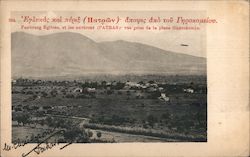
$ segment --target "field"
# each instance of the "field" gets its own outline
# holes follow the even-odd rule
[[[176,82],[173,75],[170,77],[158,77],[161,79],[154,79],[149,76],[150,80],[143,78],[137,77],[136,81],[133,79],[125,81],[120,79],[115,81],[111,79],[107,80],[83,81],[84,80],[63,81],[24,79],[12,80],[12,113],[13,123],[12,142],[18,139],[23,139],[24,136],[32,142],[35,140],[30,137],[48,129],[62,129],[66,132],[57,140],[63,142],[67,141],[80,142],[149,142],[194,141],[206,141],[207,137],[207,97],[206,78],[199,76],[176,76]],[[72,137],[74,132],[78,137]]]

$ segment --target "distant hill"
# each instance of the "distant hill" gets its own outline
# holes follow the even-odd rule
[[[101,42],[99,43],[92,40],[87,37],[77,33],[57,33],[48,35],[40,36],[33,35],[22,32],[14,32],[11,36],[12,77],[55,77],[59,76],[62,77],[77,76],[93,74],[114,74],[118,75],[131,74],[165,74],[170,75],[174,74],[195,75],[201,75],[206,74],[206,59],[201,57],[197,57],[183,54],[166,51],[155,47],[139,43],[123,41],[122,40],[109,42]]]

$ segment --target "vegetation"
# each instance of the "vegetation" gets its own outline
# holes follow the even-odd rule
[[[63,134],[65,141],[65,142],[72,143],[70,142],[74,143],[72,142],[77,143],[89,143],[90,141],[89,136],[85,130],[83,129],[79,129],[78,127],[75,127],[71,128],[65,131]]]
[[[13,121],[17,121],[18,127],[29,126],[36,128],[46,127],[58,129],[62,129],[65,131],[61,141],[92,142],[105,142],[104,136],[98,129],[110,132],[118,132],[139,135],[152,136],[162,138],[180,139],[186,141],[203,141],[206,139],[207,115],[206,80],[201,77],[192,77],[188,80],[183,80],[178,76],[172,77],[163,77],[160,79],[143,79],[135,81],[108,80],[94,81],[50,81],[40,80],[18,79],[12,86],[12,103]],[[86,130],[78,125],[85,120],[84,125],[92,130]],[[190,89],[194,92],[188,92],[187,89]],[[163,96],[168,99],[162,99]],[[71,135],[73,132],[76,136]],[[171,82],[171,79],[175,80]]]
[[[25,126],[25,124],[29,124],[31,122],[30,118],[28,114],[22,114],[17,116],[13,119],[16,120],[18,123],[18,125],[22,123],[23,126]]]
[[[99,139],[102,135],[101,132],[97,132],[97,136]]]
[[[203,135],[198,136],[194,136],[190,135],[189,136],[177,133],[169,132],[165,132],[152,130],[144,129],[136,129],[119,127],[103,125],[93,124],[85,124],[84,126],[87,128],[94,129],[98,129],[112,132],[129,133],[127,134],[140,135],[149,136],[162,138],[175,140],[186,141],[206,141],[206,136],[201,136]]]

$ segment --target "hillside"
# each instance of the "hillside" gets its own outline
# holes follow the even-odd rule
[[[12,67],[12,77],[44,77],[67,76],[95,74],[177,74],[188,74],[197,75],[206,74],[206,59],[204,58],[171,52],[167,51],[151,46],[139,43],[123,41],[122,40],[109,42],[102,42],[98,43],[87,37],[77,33],[57,33],[48,35],[40,36],[33,35],[22,32],[14,32],[11,37]]]

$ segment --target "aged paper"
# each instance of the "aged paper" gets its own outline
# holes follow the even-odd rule
[[[61,2],[53,1],[1,1],[1,157],[31,156],[171,156],[249,156],[249,1],[244,1],[135,1],[93,1],[65,1]]]

